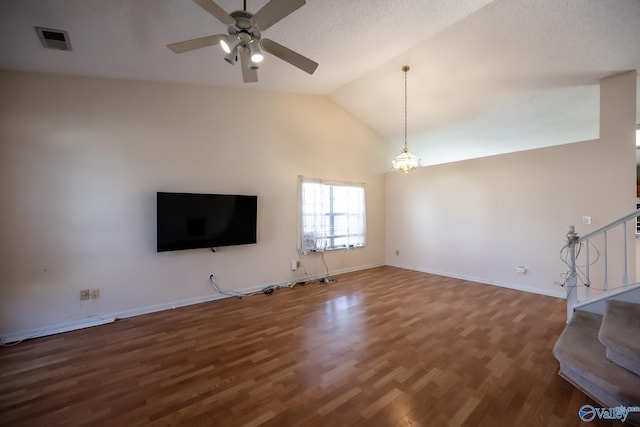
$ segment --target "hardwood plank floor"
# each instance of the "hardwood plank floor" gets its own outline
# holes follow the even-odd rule
[[[242,299],[226,299],[122,320],[107,325],[36,339],[0,349],[0,426],[188,426],[566,426],[581,425],[577,410],[584,404],[597,405],[558,376],[558,364],[550,352],[566,321],[564,300],[390,267],[382,267],[338,276],[328,285],[315,283]],[[594,421],[587,425],[611,425]]]

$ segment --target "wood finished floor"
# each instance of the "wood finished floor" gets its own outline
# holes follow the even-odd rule
[[[0,348],[0,425],[7,426],[347,426],[579,426],[578,409],[584,404],[597,405],[558,376],[558,364],[550,352],[565,323],[565,304],[563,300],[390,267],[382,267],[335,277],[338,281],[325,285],[315,283],[242,299],[228,299],[126,319],[107,325],[27,341],[13,347]],[[584,425],[612,425],[593,422]]]

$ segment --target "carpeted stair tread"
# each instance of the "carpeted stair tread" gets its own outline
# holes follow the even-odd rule
[[[640,377],[619,366],[607,359],[605,347],[597,338],[603,316],[586,312],[576,311],[571,320],[560,336],[553,349],[553,353],[560,363],[560,374],[597,401],[604,405],[611,407],[622,405],[627,406],[637,406],[640,401]]]
[[[607,301],[602,323],[598,337],[601,343],[607,347],[607,357],[613,362],[632,372],[637,375],[640,375],[640,304],[611,300]]]

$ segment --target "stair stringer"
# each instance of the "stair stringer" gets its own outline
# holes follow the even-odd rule
[[[605,311],[607,301],[612,300],[636,303],[640,304],[640,282],[600,296],[592,300],[574,305],[574,311],[583,311],[603,315]]]

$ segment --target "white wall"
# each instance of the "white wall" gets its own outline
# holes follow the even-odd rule
[[[636,72],[631,72],[605,79],[601,83],[601,136],[596,140],[484,158],[426,167],[407,175],[392,173],[386,174],[386,259],[388,264],[419,270],[560,296],[564,295],[564,290],[556,285],[567,268],[558,258],[568,226],[574,224],[579,234],[585,234],[635,210],[635,138]],[[592,215],[592,225],[582,225],[582,215]],[[522,265],[529,269],[525,275],[516,274],[515,267]],[[631,244],[631,261],[634,257],[635,245]]]
[[[369,231],[367,248],[327,253],[327,262],[331,271],[345,271],[384,263],[384,178],[392,153],[380,137],[324,97],[112,80],[0,72],[0,336],[68,321],[213,296],[206,276],[214,271],[221,286],[228,290],[248,289],[293,279],[289,261],[301,258],[310,274],[320,274],[325,270],[317,256],[299,257],[296,251],[297,175],[345,181],[365,182]],[[258,194],[258,244],[224,248],[213,254],[207,249],[157,253],[155,246],[155,196],[157,191]],[[79,290],[100,288],[100,300],[79,302]]]

